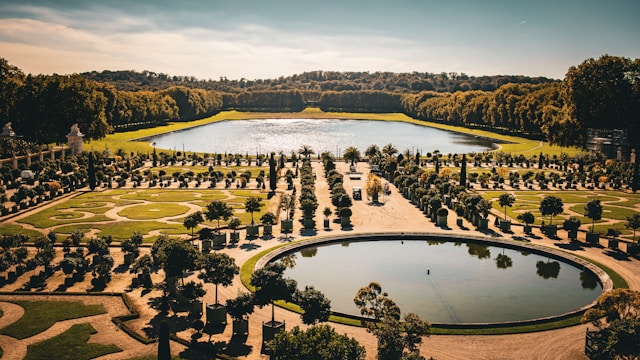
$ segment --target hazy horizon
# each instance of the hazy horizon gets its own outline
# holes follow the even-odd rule
[[[109,70],[148,71],[203,79],[272,79],[311,71],[414,72],[458,72],[473,76],[510,75],[541,76],[562,80],[569,67],[606,54],[640,59],[640,22],[635,18],[640,12],[640,2],[631,0],[593,1],[557,1],[543,0],[531,3],[463,0],[450,1],[414,0],[352,2],[329,0],[323,2],[284,0],[265,2],[254,0],[222,1],[215,0],[161,1],[4,0],[0,5],[0,56],[29,74],[64,74]]]

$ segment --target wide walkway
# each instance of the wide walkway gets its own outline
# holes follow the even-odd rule
[[[426,339],[421,347],[422,355],[427,358],[448,359],[587,359],[583,352],[586,324],[563,329],[536,333],[495,336],[432,336]],[[431,223],[419,210],[399,194],[393,185],[391,195],[382,199],[383,205],[373,205],[365,198],[361,201],[354,201],[352,221],[354,227],[349,230],[341,230],[339,224],[332,222],[329,231],[322,228],[323,210],[326,205],[332,208],[327,185],[320,162],[313,165],[317,174],[316,193],[319,203],[316,220],[317,228],[316,236],[374,232],[409,232],[414,231],[470,234],[475,235],[483,235],[470,224],[465,221],[465,230],[456,226],[454,216],[449,216],[449,229],[444,230]],[[632,289],[640,289],[640,281],[636,274],[640,273],[640,262],[634,259],[616,260],[616,253],[597,247],[581,247],[574,252],[602,263],[617,271],[628,281]],[[250,319],[250,335],[246,343],[252,351],[246,358],[261,358],[256,350],[260,349],[262,322],[270,320],[271,313],[270,308],[257,309]],[[251,247],[247,245],[222,250],[235,258],[237,263],[242,263],[260,251],[277,245],[288,240],[277,235],[275,239],[265,241],[261,239],[252,241]],[[376,355],[376,339],[361,328],[335,324],[331,324],[341,333],[345,333],[356,338],[367,350],[367,359],[374,359]],[[287,329],[297,326],[303,326],[298,315],[276,307],[276,320],[285,321]],[[349,194],[354,186],[364,187],[368,170],[368,165],[360,163],[357,170],[363,172],[361,180],[351,180],[345,176],[344,186]],[[245,290],[238,278],[230,288],[220,288],[219,296],[224,299],[235,297],[239,291]],[[537,244],[567,250],[568,240],[557,241],[542,237],[531,240]],[[514,226],[514,234],[503,234],[498,231],[494,235],[508,237],[525,237],[520,227]],[[299,223],[295,221],[295,229],[292,238],[296,240],[312,235],[301,232]],[[348,170],[348,164],[338,163],[338,168],[343,174]],[[231,328],[220,337],[230,338]],[[213,302],[212,295],[207,295],[209,302]]]

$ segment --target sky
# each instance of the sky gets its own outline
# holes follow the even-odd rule
[[[270,79],[313,71],[422,72],[456,72],[475,76],[490,75],[527,75],[562,79],[570,67],[606,54],[640,59],[640,1],[636,0],[438,0],[356,0],[153,0],[0,0],[0,57],[29,74],[65,74],[107,70],[145,70],[172,75],[193,76],[199,79]]]

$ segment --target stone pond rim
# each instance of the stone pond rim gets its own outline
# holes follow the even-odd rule
[[[283,256],[304,248],[348,241],[353,242],[362,241],[395,240],[439,240],[477,243],[518,250],[525,250],[564,262],[583,270],[589,271],[597,277],[602,287],[602,294],[613,289],[613,281],[607,273],[593,263],[566,252],[548,247],[527,242],[521,242],[491,237],[460,234],[448,234],[424,232],[385,232],[383,233],[363,233],[347,235],[336,235],[317,237],[299,241],[279,247],[270,251],[259,259],[252,270],[252,272]],[[431,323],[436,327],[454,329],[477,329],[489,327],[512,327],[532,325],[561,320],[580,314],[593,307],[597,304],[597,299],[591,303],[572,311],[556,315],[519,321],[481,323]],[[335,315],[350,318],[355,318],[351,315],[334,312]]]

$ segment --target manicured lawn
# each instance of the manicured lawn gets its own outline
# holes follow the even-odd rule
[[[81,302],[63,301],[11,301],[24,308],[25,312],[23,316],[17,321],[0,330],[0,334],[6,335],[19,339],[27,338],[46,330],[58,321],[78,318],[106,313],[105,308],[101,305],[85,305]]]
[[[171,203],[157,202],[149,204],[136,205],[125,208],[118,212],[118,215],[134,220],[149,220],[166,217],[172,217],[187,213],[189,211],[189,207],[183,205]]]
[[[23,234],[28,236],[32,238],[36,238],[43,235],[40,232],[29,229],[25,229],[21,226],[14,224],[0,224],[0,236],[6,235]]]
[[[52,207],[32,214],[19,221],[41,229],[56,226],[55,232],[63,238],[75,231],[89,232],[92,228],[98,230],[97,236],[112,235],[114,239],[121,240],[131,237],[135,231],[145,236],[145,242],[154,242],[158,235],[149,236],[149,233],[153,231],[174,235],[191,234],[183,225],[184,218],[189,210],[188,204],[199,206],[204,213],[205,208],[211,201],[220,200],[227,202],[234,210],[234,216],[238,217],[243,225],[250,223],[252,215],[244,211],[244,204],[248,197],[257,196],[264,200],[264,205],[259,212],[254,213],[254,220],[258,221],[266,209],[267,193],[256,189],[227,190],[211,189],[183,190],[173,189],[169,190],[153,189],[116,189],[99,192],[88,192]],[[43,236],[38,232],[24,229],[15,224],[0,226],[0,234],[28,233],[32,237]],[[106,212],[115,206],[124,206],[117,214],[133,221],[118,221],[106,216]],[[174,217],[169,223],[154,220],[165,217]],[[217,221],[204,223],[212,227],[218,226]],[[225,221],[220,221],[221,226],[227,225]]]
[[[108,345],[88,342],[91,334],[95,334],[98,332],[88,323],[74,325],[63,333],[54,337],[28,346],[25,360],[38,360],[61,359],[77,360],[92,359],[105,355],[122,351],[122,349],[114,345]]]

